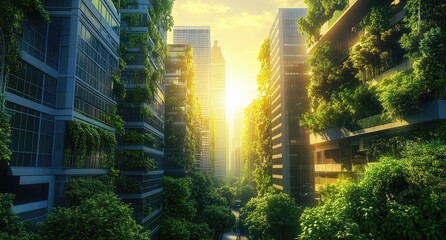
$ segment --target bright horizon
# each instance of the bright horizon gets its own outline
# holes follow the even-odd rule
[[[218,40],[224,57],[226,62],[226,121],[229,125],[229,154],[231,153],[232,147],[232,140],[234,125],[234,115],[237,109],[244,108],[250,104],[252,100],[256,98],[257,94],[257,86],[256,77],[259,72],[260,66],[257,57],[263,40],[268,37],[269,32],[279,8],[306,7],[303,0],[266,0],[250,1],[228,0],[175,0],[172,14],[175,21],[175,26],[210,26],[211,32],[211,46],[214,40]],[[172,42],[171,33],[168,42]]]

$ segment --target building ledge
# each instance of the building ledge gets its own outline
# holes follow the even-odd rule
[[[315,164],[314,167],[314,171],[317,172],[329,172],[333,173],[342,172],[348,172],[348,170],[342,167],[342,164]]]
[[[337,140],[347,138],[370,134],[379,132],[403,127],[438,120],[446,120],[446,100],[437,100],[421,105],[421,110],[416,113],[410,115],[404,119],[381,125],[358,130],[354,131],[351,131],[345,128],[333,128],[322,132],[310,134],[310,145],[319,144]]]

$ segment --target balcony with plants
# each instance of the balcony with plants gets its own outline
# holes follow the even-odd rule
[[[444,42],[446,38],[445,20],[441,17],[441,13],[435,11],[435,2],[420,4],[421,19],[418,18],[418,3],[414,0],[407,0],[404,7],[407,12],[402,22],[389,26],[390,19],[394,17],[392,10],[385,5],[377,4],[362,18],[357,27],[363,29],[363,34],[357,44],[349,50],[347,55],[340,54],[338,50],[329,42],[324,42],[319,44],[309,61],[312,68],[312,73],[308,89],[312,111],[306,113],[300,124],[318,135],[313,136],[312,142],[316,143],[390,129],[413,124],[437,120],[445,119],[446,76],[445,75],[446,66]],[[407,66],[402,69],[401,65]]]

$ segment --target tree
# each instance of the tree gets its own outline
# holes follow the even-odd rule
[[[195,203],[191,197],[191,180],[188,178],[184,178],[176,179],[169,177],[164,177],[163,184],[163,215],[173,218],[182,218],[187,220],[191,220],[195,217],[196,213]]]
[[[242,210],[242,214],[245,216],[244,225],[248,228],[252,239],[268,240],[271,239],[280,240],[293,239],[297,236],[299,224],[298,222],[301,210],[295,203],[293,199],[284,193],[268,193],[263,197],[259,197],[251,199]]]
[[[214,230],[214,239],[218,239],[217,237],[229,230],[234,226],[235,222],[235,217],[229,208],[225,206],[219,205],[207,205],[204,209],[201,215],[204,221],[208,224],[210,228]]]
[[[250,185],[244,185],[242,186],[241,186],[237,193],[237,198],[242,201],[241,202],[242,204],[246,204],[250,199],[255,197],[257,194],[255,187],[254,187]]]
[[[302,228],[301,239],[387,239],[391,236],[396,239],[439,239],[446,234],[446,180],[446,145],[442,142],[435,140],[428,142],[409,142],[402,153],[400,158],[392,157],[384,157],[365,172],[363,177],[357,182],[352,180],[343,182],[334,188],[330,188],[330,193],[324,201],[323,205],[305,210],[300,219]]]
[[[160,237],[161,239],[172,240],[184,240],[191,239],[190,237],[191,231],[189,230],[189,226],[187,221],[183,218],[179,218],[169,217],[165,216],[163,220],[161,226],[161,230]]]
[[[235,193],[233,188],[228,185],[224,185],[219,188],[217,188],[217,192],[220,196],[224,197],[229,207],[233,205],[234,203]]]
[[[188,227],[188,228],[190,232],[190,239],[193,240],[212,240],[213,232],[209,227],[207,223],[193,223],[189,222]]]
[[[34,239],[33,234],[26,231],[24,223],[20,221],[18,216],[12,211],[13,201],[14,195],[5,193],[0,193],[0,239],[19,240],[23,240]]]
[[[41,225],[38,232],[42,240],[63,239],[69,240],[82,239],[105,239],[149,239],[149,233],[143,230],[143,227],[137,224],[131,217],[133,211],[129,206],[124,204],[116,195],[108,193],[95,194],[95,195],[76,206],[69,208],[56,208],[46,219]]]

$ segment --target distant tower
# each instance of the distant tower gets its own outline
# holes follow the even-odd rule
[[[226,81],[225,70],[225,61],[221,49],[218,45],[218,41],[214,41],[214,44],[212,48],[211,59],[211,114],[213,126],[212,126],[215,130],[215,176],[220,179],[226,177],[226,114],[226,102],[225,85]]]
[[[301,204],[305,204],[309,197],[310,189],[312,185],[312,167],[309,154],[309,138],[304,129],[299,126],[299,120],[302,119],[302,114],[308,109],[308,100],[306,88],[309,76],[306,60],[306,50],[305,37],[297,31],[298,28],[296,20],[306,15],[307,9],[290,8],[288,9],[280,9],[270,31],[270,59],[272,59],[271,68],[272,75],[271,80],[272,94],[271,98],[272,104],[270,116],[272,120],[271,126],[272,132],[272,143],[273,185],[279,189],[295,198]]]
[[[173,44],[188,44],[192,47],[193,51],[195,70],[195,74],[196,94],[201,105],[202,117],[203,117],[201,141],[201,157],[196,162],[195,167],[200,170],[209,174],[213,172],[214,170],[210,160],[211,137],[210,98],[211,61],[210,26],[175,26],[173,30]]]

